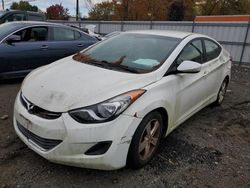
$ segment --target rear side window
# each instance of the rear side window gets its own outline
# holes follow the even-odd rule
[[[186,60],[193,61],[198,63],[202,63],[203,62],[202,55],[203,51],[202,53],[202,44],[200,40],[198,40],[188,44],[183,50],[177,59],[177,63],[178,65],[182,63],[182,62]]]
[[[39,15],[28,14],[30,15],[28,15],[28,20],[37,21],[44,21],[44,17]]]
[[[57,41],[70,41],[75,40],[75,31],[70,29],[57,27],[55,27],[53,28],[53,32],[54,40]]]
[[[202,55],[203,53],[202,41],[200,40],[195,40],[191,43],[192,47],[193,45]]]
[[[34,27],[33,29],[32,27],[31,33],[31,37],[33,37],[33,40],[36,41],[46,41],[48,38],[48,28],[46,27]]]
[[[212,41],[208,40],[204,40],[204,43],[206,51],[206,55],[205,57],[206,61],[209,61],[218,57],[221,51],[221,47],[219,45]]]

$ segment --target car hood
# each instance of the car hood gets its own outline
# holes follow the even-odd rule
[[[129,91],[142,88],[156,81],[156,75],[154,72],[145,74],[136,74],[124,72],[120,72],[115,70],[110,70],[78,62],[72,59],[72,57],[68,57],[46,66],[37,69],[30,73],[24,80],[21,90],[23,94],[29,101],[38,106],[49,111],[58,112],[65,112],[70,110],[87,106],[99,103],[123,93]]]

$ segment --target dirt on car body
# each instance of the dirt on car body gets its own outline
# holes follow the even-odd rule
[[[233,187],[250,187],[250,138],[249,134],[250,130],[250,69],[246,68],[241,68],[235,65],[232,71],[232,78],[227,93],[226,99],[221,107],[213,107],[209,106],[199,112],[184,123],[166,138],[161,144],[159,154],[154,158],[150,164],[139,170],[123,169],[116,171],[102,171],[85,169],[53,164],[42,158],[26,147],[15,134],[12,122],[13,108],[15,97],[21,85],[21,80],[0,81],[0,117],[6,115],[7,118],[0,119],[0,187],[110,187]]]

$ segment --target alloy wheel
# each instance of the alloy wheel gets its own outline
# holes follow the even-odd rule
[[[160,122],[156,119],[152,119],[154,120],[149,121],[144,130],[142,135],[140,139],[139,146],[139,156],[141,160],[145,160],[149,159],[154,152],[157,147],[158,140],[160,139]]]

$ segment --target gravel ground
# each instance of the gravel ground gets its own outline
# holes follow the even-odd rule
[[[12,123],[12,113],[15,97],[20,87],[22,80],[0,81],[0,117],[4,115],[8,115],[7,119],[3,120],[0,119],[0,187],[79,187],[189,187],[230,187],[234,188],[245,187],[250,187],[250,77],[250,69],[233,66],[232,78],[224,104],[220,107],[207,107],[195,115],[187,121],[166,138],[161,145],[160,151],[157,157],[147,166],[139,170],[133,170],[125,168],[117,171],[102,171],[70,167],[51,163],[36,154],[25,146],[18,138],[15,134]]]

